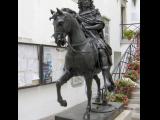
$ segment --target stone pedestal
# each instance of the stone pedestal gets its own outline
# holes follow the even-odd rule
[[[111,102],[110,101],[110,106],[103,106],[92,104],[92,112],[90,114],[90,120],[114,120],[123,110],[123,105],[121,103]],[[55,120],[84,120],[83,117],[86,110],[87,102],[87,101],[84,102],[79,104],[62,112],[55,115]],[[97,111],[96,109],[98,109],[98,113]],[[102,109],[102,113],[101,111]]]

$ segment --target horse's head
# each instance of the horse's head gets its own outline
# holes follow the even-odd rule
[[[69,33],[71,29],[71,21],[70,21],[72,18],[72,16],[68,13],[61,10],[57,9],[57,12],[53,12],[55,11],[51,10],[52,17],[50,17],[50,20],[53,19],[54,33],[54,35],[53,35],[55,39],[55,43],[59,46],[64,46],[66,43],[66,37]]]

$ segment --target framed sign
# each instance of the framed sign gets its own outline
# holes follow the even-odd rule
[[[58,49],[55,47],[44,46],[43,49],[43,64],[42,62],[43,66],[42,65],[43,73],[43,79],[44,83],[49,83],[57,81],[62,74],[63,72],[64,63],[66,51],[65,48],[58,48]]]
[[[39,63],[38,54],[39,54],[38,50],[39,50],[37,45],[30,45],[22,44],[18,44],[18,88],[22,87],[26,87],[29,86],[38,85],[39,83]]]

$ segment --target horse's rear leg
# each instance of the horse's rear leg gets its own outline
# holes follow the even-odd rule
[[[65,71],[64,73],[56,83],[57,91],[57,100],[60,104],[62,106],[67,106],[67,102],[65,99],[64,101],[61,95],[61,86],[69,80],[72,76],[72,75],[69,71]]]
[[[91,108],[91,102],[92,92],[92,88],[91,90],[92,86],[92,79],[94,78],[88,77],[85,76],[85,80],[87,88],[87,94],[88,102],[85,114],[84,115],[84,119],[89,119]]]
[[[100,80],[98,76],[99,75],[96,75],[92,78],[94,78],[97,84],[97,89],[98,87],[96,99],[95,102],[100,102],[101,95],[100,86]]]

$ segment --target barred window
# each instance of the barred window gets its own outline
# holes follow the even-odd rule
[[[104,32],[104,36],[106,43],[110,44],[110,37],[109,24],[109,19],[104,19],[105,25]]]

